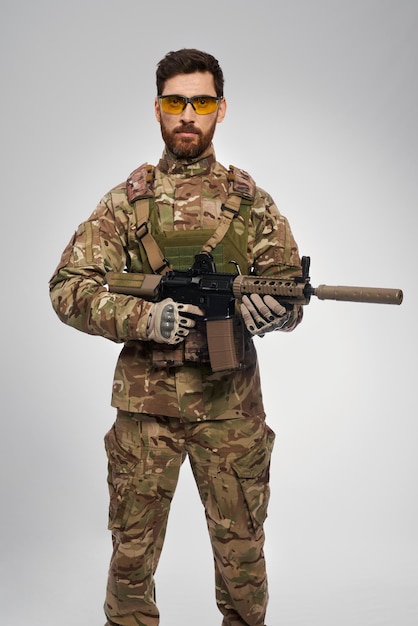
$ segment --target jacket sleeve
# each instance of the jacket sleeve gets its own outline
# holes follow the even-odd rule
[[[280,213],[271,196],[258,187],[253,209],[252,220],[252,230],[253,234],[252,249],[254,274],[261,276],[272,276],[290,278],[301,275],[302,271],[298,247],[287,218]],[[294,305],[289,320],[281,330],[286,331],[291,331],[302,321],[303,309],[301,305]]]
[[[301,274],[301,263],[297,244],[295,240],[288,221],[279,211],[271,196],[262,190],[258,189],[253,207],[252,218],[252,229],[253,233],[252,250],[254,270],[257,275],[291,277]]]
[[[63,252],[61,259],[49,283],[52,305],[60,320],[76,329],[89,334],[102,336],[116,342],[123,342],[133,339],[146,339],[146,324],[152,304],[136,297],[109,293],[105,285],[105,274],[109,271],[122,272],[126,265],[126,234],[116,220],[112,193],[108,193],[102,200],[89,219],[80,225]]]

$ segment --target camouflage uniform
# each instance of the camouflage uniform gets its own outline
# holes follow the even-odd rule
[[[268,473],[274,434],[266,424],[256,354],[252,340],[247,337],[243,365],[240,370],[214,373],[207,362],[193,362],[193,355],[180,366],[159,368],[153,362],[153,345],[146,338],[146,323],[151,304],[136,297],[109,293],[104,285],[107,271],[146,271],[136,243],[132,243],[133,209],[127,198],[127,184],[123,183],[113,189],[103,198],[90,218],[80,226],[68,245],[50,282],[52,304],[61,320],[79,330],[124,343],[115,371],[111,405],[117,408],[116,422],[105,438],[109,464],[110,520],[114,549],[110,566],[105,610],[109,625],[138,626],[156,626],[159,622],[158,611],[153,598],[153,577],[163,544],[170,503],[174,493],[181,464],[188,455],[205,510],[214,555],[217,603],[224,616],[223,626],[263,626],[267,602],[267,585],[263,550],[264,538],[263,527],[269,496]],[[201,157],[192,161],[178,161],[165,152],[156,169],[154,187],[156,216],[162,232],[214,230],[228,193],[228,171],[217,162],[211,146]],[[240,224],[240,216],[232,222],[240,235],[247,238],[246,263],[258,275],[293,276],[301,272],[298,251],[287,221],[278,211],[271,197],[257,187],[247,225]],[[184,343],[185,355],[201,338],[196,330]],[[301,313],[298,307],[287,326],[290,331],[300,322]]]

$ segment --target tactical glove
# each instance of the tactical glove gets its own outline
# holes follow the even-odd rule
[[[153,304],[149,313],[146,332],[148,339],[161,343],[176,344],[184,340],[191,328],[195,327],[195,321],[187,315],[201,316],[205,313],[199,307],[189,304],[182,304],[174,302],[170,297],[160,302]]]
[[[261,296],[257,294],[252,294],[249,296],[242,296],[241,313],[245,324],[249,332],[253,335],[263,336],[267,332],[283,329],[291,317],[291,313],[273,297],[269,295]]]

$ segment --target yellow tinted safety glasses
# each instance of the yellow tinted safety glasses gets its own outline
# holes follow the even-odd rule
[[[190,103],[197,114],[202,115],[213,113],[217,110],[222,99],[221,97],[210,96],[206,95],[198,95],[190,98],[180,95],[170,95],[158,96],[161,107],[162,110],[167,113],[176,115],[181,113],[186,107]]]

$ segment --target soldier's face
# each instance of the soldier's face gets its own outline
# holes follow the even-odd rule
[[[168,149],[178,158],[194,158],[200,156],[211,143],[215,130],[216,124],[222,121],[226,112],[226,101],[222,99],[216,111],[205,115],[197,114],[189,102],[181,113],[173,115],[162,110],[158,98],[155,98],[155,112],[156,118],[160,125],[163,139]],[[189,98],[198,95],[217,96],[212,74],[208,72],[197,72],[190,74],[180,74],[167,80],[161,95],[181,95]]]

